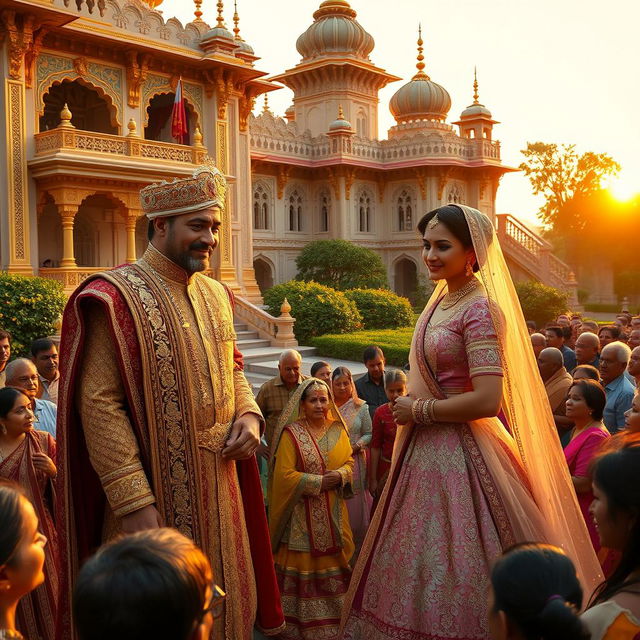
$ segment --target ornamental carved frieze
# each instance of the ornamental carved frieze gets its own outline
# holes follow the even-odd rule
[[[277,182],[277,199],[281,200],[284,194],[284,190],[288,181],[291,168],[291,166],[281,165],[278,167]]]
[[[2,25],[3,33],[8,43],[9,65],[9,77],[13,80],[21,80],[23,64],[28,50],[33,42],[34,29],[38,27],[34,16],[30,14],[22,15],[17,15],[14,10],[5,9],[0,14],[0,21]]]
[[[256,97],[248,96],[246,93],[241,96],[239,103],[239,130],[242,132],[246,132],[248,128],[248,119],[253,110],[256,101]]]
[[[351,188],[356,177],[356,168],[348,168],[345,173],[345,199],[350,201]]]

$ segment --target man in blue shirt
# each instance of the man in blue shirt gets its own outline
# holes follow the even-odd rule
[[[545,335],[547,339],[547,346],[559,349],[562,353],[565,368],[570,372],[576,367],[576,356],[574,351],[565,345],[565,340],[562,326],[557,325],[546,327]]]
[[[36,398],[36,396],[39,386],[39,377],[37,369],[35,365],[32,361],[25,358],[18,358],[8,364],[6,368],[6,386],[14,387],[23,391],[34,403],[34,412],[36,421],[34,427],[37,430],[49,432],[55,439],[56,435],[57,406],[50,401]]]
[[[603,421],[610,433],[614,434],[625,427],[625,413],[632,405],[635,388],[624,375],[628,365],[631,351],[627,345],[618,341],[606,345],[601,351],[599,368],[606,395],[606,402]]]
[[[382,349],[375,345],[370,345],[364,349],[363,356],[363,361],[367,369],[367,373],[360,377],[355,383],[357,393],[360,398],[366,401],[372,418],[377,408],[388,401],[384,387],[384,381],[385,359]]]

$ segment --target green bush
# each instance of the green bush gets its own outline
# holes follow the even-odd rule
[[[388,364],[397,367],[404,367],[408,362],[408,358],[414,326],[396,329],[372,331],[362,331],[341,335],[330,334],[316,337],[311,340],[311,345],[317,348],[319,356],[356,361],[361,361],[364,348],[372,344],[378,345],[382,349]]]
[[[293,280],[273,287],[264,293],[264,301],[269,313],[277,317],[280,313],[280,308],[285,297],[291,306],[291,314],[296,320],[294,327],[294,332],[298,341],[304,344],[312,337],[328,333],[346,333],[356,331],[362,327],[362,318],[355,304],[346,298],[344,294],[329,287],[313,282],[302,282]]]
[[[0,327],[12,334],[12,355],[25,356],[32,340],[53,335],[55,331],[55,325],[62,313],[66,302],[66,297],[61,283],[47,278],[30,277],[0,272]]]
[[[361,288],[368,289],[388,288],[388,284],[385,267],[379,255],[373,251],[344,240],[343,239],[314,241],[306,245],[296,259],[296,263],[298,271],[296,279],[308,282],[312,281],[342,291]]]
[[[544,285],[539,282],[529,281],[527,282],[516,282],[515,286],[525,319],[534,321],[539,328],[556,319],[558,315],[567,311],[568,295],[552,287]]]
[[[584,305],[585,311],[597,313],[606,313],[617,314],[621,312],[622,308],[622,302],[618,303],[592,303]],[[640,308],[636,305],[629,305],[629,312],[634,313],[640,312]]]
[[[364,329],[386,329],[410,326],[413,322],[413,310],[409,301],[388,290],[376,289],[353,289],[345,292],[346,299],[353,301],[362,317]]]

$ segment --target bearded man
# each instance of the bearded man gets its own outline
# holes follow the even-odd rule
[[[210,559],[216,581],[228,594],[223,614],[214,623],[213,637],[231,640],[251,639],[254,625],[270,636],[282,631],[283,621],[255,455],[264,421],[242,370],[242,357],[236,349],[231,294],[223,285],[203,274],[218,243],[226,189],[225,177],[214,167],[201,167],[189,178],[151,185],[141,191],[142,207],[149,219],[149,246],[140,261],[88,278],[70,298],[64,314],[61,350],[62,367],[59,400],[59,506],[60,540],[68,541],[65,556],[69,589],[83,559],[105,540],[121,532],[128,533],[164,526],[173,527],[196,542]],[[58,638],[70,637],[70,613],[63,609],[58,626]]]

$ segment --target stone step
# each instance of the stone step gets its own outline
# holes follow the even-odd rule
[[[299,348],[303,356],[302,367],[302,373],[305,375],[310,375],[310,369],[314,362],[321,360],[328,362],[333,370],[339,366],[346,366],[351,372],[355,379],[366,372],[366,367],[361,363],[317,356],[316,353],[307,354],[304,350],[310,348]],[[257,374],[264,376],[273,377],[278,374],[278,359],[264,360],[251,361],[246,364],[245,369],[247,373]]]
[[[243,323],[235,323],[234,321],[234,329],[236,333],[240,331],[245,331],[249,330],[248,325]]]
[[[237,346],[240,351],[244,354],[248,350],[252,350],[266,348],[271,348],[271,344],[270,340],[264,339],[260,339],[257,335],[255,339],[245,339],[237,341]]]
[[[247,330],[240,331],[236,331],[236,336],[238,341],[243,340],[254,339],[259,338],[259,334],[257,331]]]
[[[246,363],[261,361],[275,361],[276,365],[281,353],[284,349],[280,347],[266,347],[260,348],[241,350]],[[311,358],[316,353],[316,349],[313,347],[297,347],[297,349],[304,358]]]

